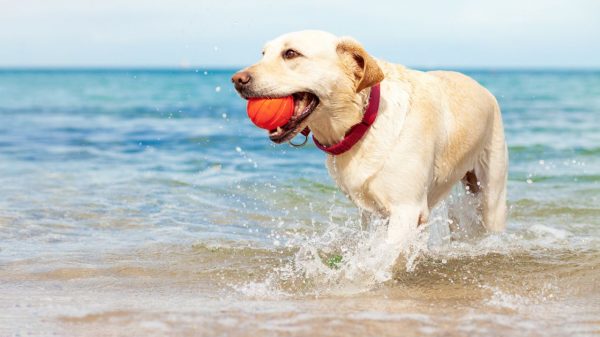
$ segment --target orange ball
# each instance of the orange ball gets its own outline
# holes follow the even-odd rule
[[[248,100],[247,109],[248,116],[255,125],[263,129],[272,130],[284,125],[291,119],[294,111],[294,100],[292,96],[288,96],[286,97],[272,99],[264,98],[254,98]]]

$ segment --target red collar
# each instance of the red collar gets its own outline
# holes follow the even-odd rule
[[[323,151],[333,155],[339,155],[351,149],[364,135],[374,122],[378,114],[380,99],[380,85],[376,83],[371,89],[368,105],[361,122],[351,127],[346,133],[343,139],[338,143],[328,146],[322,144],[313,136],[313,140],[316,146]],[[307,137],[311,130],[307,127],[301,133]]]

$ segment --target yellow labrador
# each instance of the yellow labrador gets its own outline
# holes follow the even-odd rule
[[[500,109],[494,96],[474,80],[460,73],[447,71],[418,71],[372,58],[356,40],[319,31],[301,31],[283,35],[266,44],[259,62],[235,74],[232,79],[242,98],[295,96],[295,107],[293,119],[282,127],[269,131],[270,140],[279,143],[288,141],[308,127],[312,131],[315,142],[325,148],[344,142],[355,125],[360,124],[370,105],[378,105],[374,122],[343,153],[327,155],[327,166],[330,174],[338,185],[361,210],[389,218],[388,239],[391,243],[405,241],[408,231],[426,222],[431,209],[448,194],[454,184],[460,181],[481,199],[479,209],[484,227],[492,232],[504,230],[506,217],[506,187],[508,160]],[[373,104],[373,93],[375,86],[380,98]]]

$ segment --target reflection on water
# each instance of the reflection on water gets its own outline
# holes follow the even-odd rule
[[[503,110],[511,159],[509,183],[510,218],[506,233],[485,236],[469,225],[468,206],[459,215],[463,232],[449,234],[447,206],[470,203],[458,188],[434,213],[428,228],[422,231],[399,259],[382,239],[384,222],[377,221],[370,232],[360,231],[356,208],[332,185],[323,165],[324,155],[311,146],[300,149],[270,145],[264,134],[246,121],[243,103],[228,87],[229,72],[117,71],[0,72],[0,335],[68,335],[72,336],[189,335],[470,335],[589,335],[600,331],[600,207],[600,131],[600,73],[591,72],[475,72],[471,74],[497,94]]]

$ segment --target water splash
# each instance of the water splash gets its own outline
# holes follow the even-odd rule
[[[451,282],[462,275],[451,266],[469,266],[461,272],[483,273],[476,268],[488,268],[486,264],[512,264],[515,258],[527,260],[535,257],[536,251],[563,249],[567,252],[577,248],[577,242],[573,240],[570,232],[563,229],[559,230],[540,224],[513,229],[501,234],[486,234],[481,224],[481,219],[476,210],[479,204],[479,200],[458,186],[449,197],[432,210],[428,224],[414,229],[403,245],[392,245],[386,239],[387,219],[373,219],[367,231],[363,230],[357,217],[349,217],[340,223],[331,216],[323,231],[316,230],[308,234],[290,234],[282,236],[284,246],[293,251],[283,266],[275,267],[265,281],[233,287],[245,295],[255,296],[267,293],[271,296],[291,296],[306,295],[310,296],[349,295],[372,290],[394,281],[399,277],[404,279],[414,273],[422,263],[426,268],[442,268]],[[590,242],[583,242],[583,247],[589,246]]]
[[[433,210],[428,224],[414,228],[405,234],[405,239],[401,244],[386,241],[388,219],[372,219],[368,231],[363,230],[358,219],[349,216],[343,224],[334,222],[331,216],[324,231],[315,231],[309,235],[303,234],[289,235],[284,246],[297,249],[286,264],[274,270],[260,286],[256,284],[237,286],[237,291],[254,296],[263,293],[275,294],[287,291],[312,295],[344,295],[367,291],[394,279],[394,275],[399,272],[413,272],[421,259],[446,253],[446,248],[453,240],[469,238],[479,232],[480,220],[476,213],[477,199],[460,188],[456,188],[449,198],[442,202]],[[453,233],[449,230],[453,224]]]

